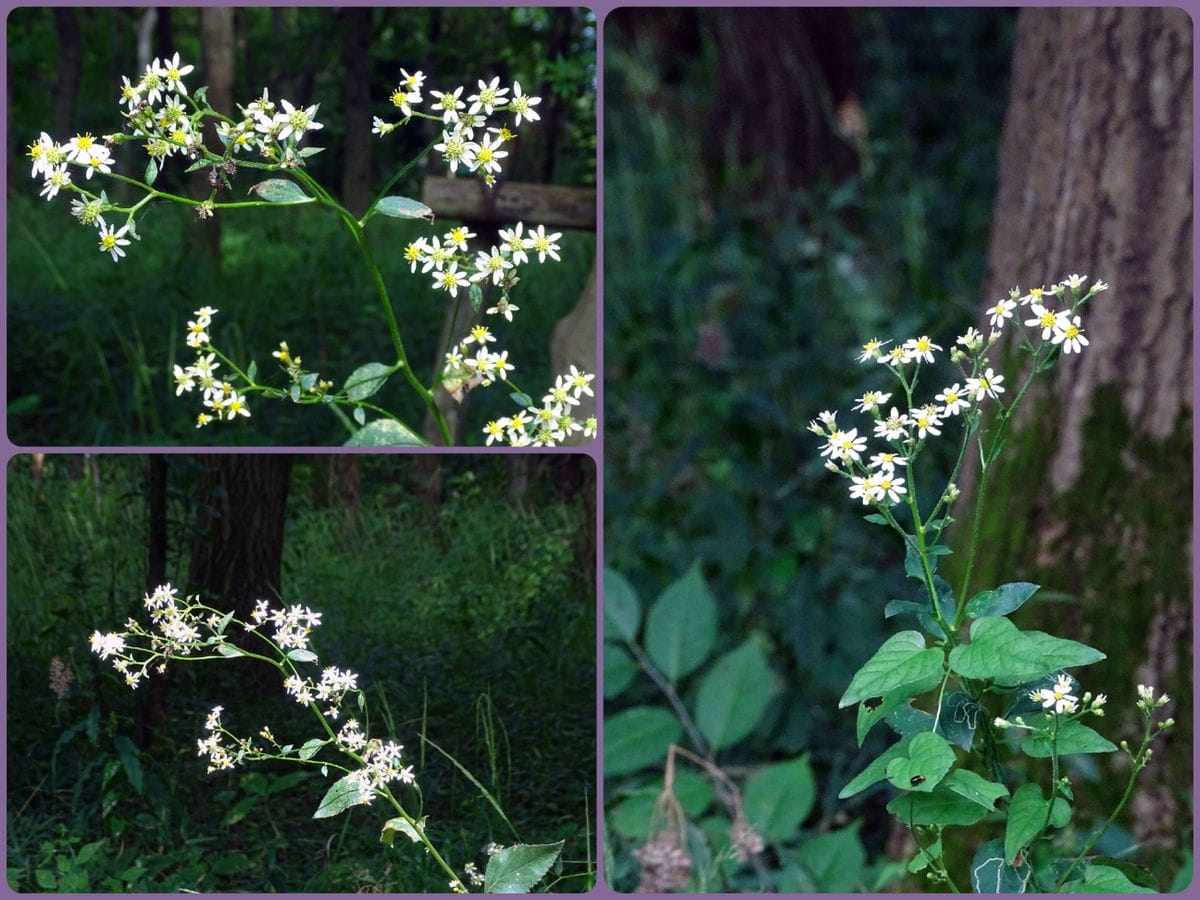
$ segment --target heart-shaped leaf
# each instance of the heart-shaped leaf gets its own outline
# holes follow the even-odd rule
[[[915,631],[904,631],[890,637],[855,675],[838,704],[841,709],[873,696],[881,696],[895,691],[908,690],[910,697],[933,687],[942,679],[944,657],[942,651],[935,647],[926,647],[924,636]]]
[[[905,755],[914,736],[910,735],[904,737],[869,764],[862,772],[848,783],[838,795],[838,799],[845,799],[854,795],[876,783],[885,779],[887,767],[892,761]]]
[[[974,772],[963,769],[955,769],[942,781],[942,786],[990,811],[996,808],[997,801],[1009,794],[1008,788],[1002,784],[991,782]]]
[[[1106,658],[1103,653],[1081,643],[1034,631],[1023,632],[1006,617],[978,618],[970,628],[970,644],[953,648],[949,658],[951,668],[966,679],[989,680],[1005,686],[1016,686],[1062,668],[1086,665]]]
[[[1021,749],[1028,756],[1039,758],[1047,758],[1052,757],[1056,743],[1059,756],[1075,754],[1108,753],[1116,751],[1117,747],[1093,729],[1077,721],[1068,721],[1060,724],[1056,737],[1052,738],[1050,734],[1039,732],[1029,735],[1022,740]]]
[[[955,764],[954,749],[939,735],[930,731],[914,735],[906,753],[893,760],[887,765],[886,776],[893,785],[904,790],[931,793]]]
[[[986,894],[1020,894],[1025,893],[1033,868],[1024,860],[1021,866],[1014,867],[1005,860],[1003,841],[995,840],[986,843],[978,850],[971,864],[970,877],[972,887],[975,893]]]

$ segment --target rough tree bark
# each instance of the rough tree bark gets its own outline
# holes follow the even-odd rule
[[[1180,699],[1171,712],[1183,723],[1191,722],[1191,645],[1192,31],[1188,16],[1178,9],[1025,9],[1018,23],[1010,103],[1000,150],[999,180],[984,304],[989,305],[1015,285],[1036,286],[1076,273],[1109,282],[1111,290],[1092,300],[1084,324],[1091,343],[1082,354],[1063,357],[1057,369],[1026,402],[999,470],[990,479],[977,586],[1022,579],[1077,595],[1080,605],[1043,604],[1026,617],[1080,637],[1110,654],[1106,662],[1081,673],[1087,689],[1109,693],[1114,726],[1131,715],[1137,682],[1151,683]],[[1191,749],[1185,724],[1156,755],[1134,803],[1135,833],[1141,841],[1173,847],[1190,815]],[[1123,772],[1096,789],[1120,792]]]
[[[203,51],[204,82],[208,88],[206,100],[217,112],[227,115],[234,114],[233,89],[235,70],[235,53],[233,12],[232,8],[206,7],[199,10]],[[193,231],[213,263],[219,266],[221,222],[219,216],[204,220],[198,220],[192,223]],[[193,196],[206,197],[211,189],[209,178],[213,170],[196,172],[191,178]],[[217,136],[216,123],[211,121],[204,128],[203,141],[213,152],[221,152],[222,146]]]
[[[59,136],[73,133],[76,103],[81,74],[82,60],[82,34],[74,10],[67,8],[55,8],[54,20],[58,38],[57,80],[54,87],[54,135]]]
[[[192,549],[187,592],[200,594],[212,605],[235,609],[238,618],[248,618],[258,598],[278,603],[281,598],[281,569],[284,525],[292,459],[287,455],[227,454],[198,458],[205,469],[196,492],[202,511]]]

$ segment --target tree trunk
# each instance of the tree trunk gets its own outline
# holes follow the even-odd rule
[[[281,600],[281,570],[284,525],[292,457],[285,455],[228,454],[198,458],[204,470],[196,493],[207,516],[197,523],[197,532],[192,549],[187,594],[198,594],[211,605],[235,609],[238,618],[247,618],[260,598],[277,605]]]
[[[825,177],[838,179],[858,172],[860,135],[849,124],[858,113],[857,43],[850,9],[631,9],[618,10],[609,20],[629,34],[626,43],[637,48],[640,56],[659,68],[661,92],[646,101],[664,110],[679,132],[693,135],[697,178],[705,179],[710,196],[732,193],[750,200],[778,198],[813,185]],[[689,83],[688,70],[701,64],[714,67],[713,93],[699,102],[674,85]]]
[[[82,55],[82,35],[74,10],[67,8],[54,8],[54,18],[58,39],[57,79],[54,88],[54,135],[56,140],[65,141],[67,136],[74,133],[75,110],[81,73]]]
[[[1191,573],[1192,35],[1188,16],[1177,8],[1025,9],[1018,23],[1010,103],[1000,150],[999,181],[984,304],[989,306],[1014,286],[1038,286],[1077,273],[1109,282],[1112,289],[1093,298],[1083,316],[1089,347],[1062,360],[1027,399],[997,471],[990,476],[976,583],[980,588],[1023,579],[1075,595],[1081,603],[1033,605],[1020,613],[1022,624],[1076,636],[1109,654],[1108,661],[1079,673],[1087,690],[1109,694],[1112,727],[1128,722],[1129,731],[1109,736],[1133,740],[1135,684],[1148,682],[1180,699],[1167,713],[1191,722]],[[1144,773],[1132,808],[1138,840],[1175,846],[1191,802],[1178,786],[1191,785],[1191,747],[1183,729],[1177,729]],[[1095,787],[1110,809],[1125,782],[1123,771]]]
[[[234,112],[233,92],[235,53],[232,8],[205,7],[200,10],[200,20],[203,51],[203,71],[208,90],[206,96],[208,104],[219,113],[231,116]],[[197,240],[203,247],[213,265],[219,266],[221,222],[219,215],[208,219],[196,219],[191,226]],[[214,169],[195,172],[190,179],[192,194],[199,197],[207,197],[214,186],[209,179],[215,176]],[[215,121],[209,121],[204,130],[202,138],[206,146],[215,152],[222,152],[222,145],[217,136]]]
[[[355,215],[362,215],[373,198],[371,164],[372,148],[374,136],[371,132],[371,103],[370,42],[372,34],[372,10],[368,8],[342,9],[344,85],[343,108],[346,130],[343,170],[342,204]]]

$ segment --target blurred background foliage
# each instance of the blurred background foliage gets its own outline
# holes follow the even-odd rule
[[[905,595],[901,550],[863,520],[840,480],[826,476],[805,422],[879,385],[871,371],[853,361],[865,339],[922,334],[949,339],[979,320],[1017,13],[1009,9],[787,11],[763,25],[743,10],[618,10],[605,20],[606,730],[607,877],[619,891],[639,886],[637,850],[664,820],[657,798],[668,743],[697,748],[679,720],[741,715],[750,725],[733,740],[698,729],[723,770],[735,777],[771,780],[754,791],[787,799],[798,818],[760,807],[769,852],[752,866],[735,860],[733,808],[698,770],[676,759],[676,793],[687,815],[692,890],[860,891],[923,885],[893,864],[915,850],[886,813],[883,790],[840,803],[836,794],[892,737],[876,729],[858,749],[852,717],[836,705],[853,672],[891,632],[881,610],[890,598]],[[673,640],[696,649],[696,658],[670,678],[677,709],[639,667],[636,653]],[[1152,862],[1164,885],[1190,880],[1190,857],[1168,848]],[[1123,853],[1134,839],[1119,827],[1106,838],[1105,852]],[[1075,774],[1103,793],[1100,772],[1084,764]],[[715,617],[710,641],[702,623],[710,607]],[[718,686],[724,682],[742,690],[732,699]]]
[[[187,79],[191,91],[206,83],[199,10],[193,8],[23,9],[8,16],[8,428],[13,441],[28,445],[161,444],[331,444],[346,440],[336,418],[275,403],[252,403],[253,419],[232,428],[196,430],[194,396],[175,398],[171,366],[191,359],[183,340],[186,321],[201,304],[217,307],[216,344],[244,366],[252,359],[266,372],[280,340],[287,340],[308,368],[339,384],[361,363],[393,357],[374,289],[343,223],[323,210],[242,210],[220,215],[217,263],[203,254],[212,229],[175,204],[157,205],[140,223],[143,238],[118,265],[97,250],[93,235],[70,218],[63,197],[47,204],[30,178],[24,149],[44,130],[61,142],[87,130],[97,135],[121,130],[118,91],[121,75],[136,76],[150,59],[139,60],[139,38],[150,56],[178,54],[197,69]],[[234,11],[233,99],[244,105],[268,88],[271,97],[320,106],[318,120],[326,126],[305,142],[326,150],[309,160],[310,173],[347,204],[363,184],[372,194],[435,135],[432,122],[415,122],[383,139],[366,133],[373,115],[388,117],[400,68],[425,70],[428,87],[467,85],[493,75],[543,97],[541,121],[522,131],[504,170],[507,179],[575,186],[595,185],[595,23],[590,12],[574,8],[395,9],[246,8]],[[515,325],[498,333],[520,367],[520,385],[531,393],[550,381],[550,330],[577,300],[593,264],[595,234],[567,230],[559,264],[527,267],[515,299],[522,311]],[[414,365],[426,381],[433,373],[446,302],[404,264],[401,249],[428,229],[421,223],[379,218],[368,231]],[[470,442],[480,443],[482,423],[513,406],[499,390],[471,396]],[[419,427],[424,406],[397,383],[381,392],[380,403]],[[422,177],[446,174],[435,154],[396,185],[395,192],[420,198]],[[178,163],[168,165],[156,185],[178,193],[192,194]],[[117,150],[117,171],[141,171],[145,156],[131,145]],[[234,183],[237,195],[255,182],[245,174]]]
[[[437,742],[497,798],[523,842],[566,841],[561,864],[545,880],[553,891],[586,891],[594,872],[595,645],[594,511],[584,497],[595,481],[585,470],[582,489],[564,478],[564,461],[523,457],[521,473],[500,458],[442,458],[440,498],[429,494],[428,464],[412,457],[352,457],[358,490],[345,492],[347,463],[310,455],[294,459],[283,540],[281,596],[325,614],[313,644],[323,663],[356,670],[371,704],[373,734],[394,736],[416,767],[431,835],[451,864],[484,863],[484,845],[518,840],[475,786],[421,737]],[[8,469],[7,615],[8,779],[8,885],[18,891],[446,892],[444,876],[405,840],[390,848],[380,843],[378,807],[315,822],[311,817],[326,787],[319,776],[286,765],[253,764],[208,776],[194,748],[209,708],[221,703],[231,730],[251,735],[267,723],[284,742],[312,727],[267,670],[223,664],[178,664],[133,692],[87,648],[89,635],[143,614],[148,531],[146,461],[136,456],[17,456]],[[197,457],[168,457],[167,570],[174,585],[188,584],[189,549],[209,511],[195,492],[204,463]],[[161,685],[162,721],[153,720],[154,690]]]

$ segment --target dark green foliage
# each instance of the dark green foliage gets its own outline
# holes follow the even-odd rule
[[[874,729],[856,753],[855,716],[837,712],[837,702],[856,671],[897,627],[882,616],[889,598],[910,596],[913,582],[903,580],[903,553],[846,500],[844,484],[824,472],[805,422],[886,381],[870,368],[856,365],[852,350],[870,338],[958,334],[974,320],[983,278],[1014,16],[1009,10],[862,10],[855,20],[863,77],[860,97],[867,122],[868,151],[857,177],[749,205],[705,186],[737,184],[738,172],[711,178],[699,168],[699,144],[722,136],[698,132],[679,108],[699,109],[717,93],[710,45],[687,57],[660,58],[625,40],[636,28],[606,30],[605,190],[606,460],[606,560],[647,604],[699,560],[707,584],[719,602],[717,658],[765,632],[769,666],[785,686],[751,734],[717,758],[734,769],[807,755],[816,776],[817,796],[800,832],[818,832],[849,816],[863,818],[860,828],[819,852],[839,854],[843,870],[861,871],[863,845],[873,860],[883,851],[889,821],[879,792],[839,803],[836,793],[896,738],[887,726]],[[610,648],[605,667],[628,682],[609,703],[610,712],[665,703],[647,679],[631,675],[629,658]],[[813,845],[773,850],[782,876],[778,889],[806,890],[826,883],[802,866]],[[637,884],[637,863],[627,855],[638,842],[617,840],[613,871],[625,886]],[[617,800],[641,784],[629,777],[612,779],[608,796]],[[686,702],[695,699],[699,678],[680,687]],[[626,637],[627,615],[609,633]],[[730,879],[729,890],[756,887]]]
[[[378,839],[386,815],[379,806],[314,821],[312,814],[333,780],[296,767],[257,764],[207,776],[195,746],[210,706],[221,703],[231,730],[251,735],[267,723],[282,741],[313,738],[312,720],[280,690],[265,668],[242,660],[171,665],[165,676],[165,722],[147,720],[147,683],[131,693],[87,648],[88,635],[137,615],[144,577],[142,460],[135,457],[49,457],[41,484],[31,481],[29,457],[16,457],[8,478],[8,875],[14,890],[131,891],[445,891],[445,880],[404,837],[389,848]],[[507,499],[508,467],[499,459],[444,459],[445,502],[431,507],[418,497],[423,478],[412,459],[361,457],[363,492],[358,511],[329,499],[330,472],[324,457],[296,461],[285,540],[283,597],[325,612],[315,645],[323,663],[356,670],[369,694],[373,733],[399,740],[417,771],[424,801],[408,794],[409,809],[429,816],[429,832],[449,861],[485,863],[483,845],[518,841],[487,800],[450,761],[420,740],[424,734],[456,759],[499,801],[522,841],[539,844],[566,840],[562,866],[546,878],[556,892],[586,889],[594,857],[594,587],[580,527],[580,499],[557,491],[550,469],[532,471],[522,510]],[[178,456],[171,461],[169,572],[177,583],[186,583],[187,548],[198,511],[188,492],[194,463]],[[60,700],[46,685],[51,658],[61,658],[76,680]]]

